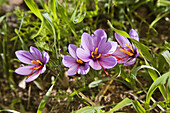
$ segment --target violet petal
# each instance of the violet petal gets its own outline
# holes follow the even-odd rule
[[[78,48],[76,52],[78,57],[79,58],[85,62],[88,62],[90,60],[90,56],[91,56],[89,51],[87,51],[81,48]]]
[[[134,58],[129,61],[125,63],[124,62],[124,66],[129,66],[135,63],[136,62],[136,58]]]
[[[77,63],[77,65],[73,65],[73,66],[69,68],[68,73],[69,77],[71,75],[75,75],[77,71],[78,65]]]
[[[20,51],[16,51],[15,53],[18,59],[22,62],[26,64],[34,64],[30,62],[33,60],[35,60],[35,59],[28,51],[22,50],[18,50]]]
[[[113,68],[117,63],[117,60],[113,57],[101,57],[99,61],[102,66],[107,69]]]
[[[91,60],[89,63],[89,64],[92,68],[96,70],[100,70],[101,68],[101,67],[97,60],[95,61]]]
[[[40,73],[42,74],[43,73],[46,71],[46,65],[44,65],[43,68],[42,68]]]
[[[129,34],[130,37],[138,41],[139,41],[139,37],[137,32],[133,29],[132,28]]]
[[[81,47],[87,51],[89,51],[89,52],[93,50],[93,48],[92,37],[87,33],[83,33],[82,37],[81,38]]]
[[[78,47],[73,44],[69,44],[68,50],[72,57],[76,59],[78,59],[77,54],[76,56],[76,51]]]
[[[65,65],[63,66],[70,67],[74,65],[77,64],[76,59],[75,59],[70,56],[66,55],[66,57],[65,55],[62,61],[62,63]]]
[[[39,60],[42,61],[42,55],[40,51],[36,48],[32,46],[30,48],[30,52],[32,55],[33,56],[37,59],[35,60]]]
[[[46,64],[48,63],[50,57],[49,56],[47,52],[44,51],[42,52],[43,56],[43,63]]]
[[[124,44],[129,44],[127,45],[131,46],[131,44],[127,38],[118,34],[119,33],[115,33],[115,37],[119,44],[123,47],[128,47]]]
[[[28,75],[34,72],[32,70],[31,68],[35,67],[33,66],[22,66],[24,67],[20,67],[15,70],[15,73],[22,75]]]
[[[25,82],[30,82],[36,79],[36,77],[37,79],[40,74],[40,72],[38,71],[36,72],[26,79]]]

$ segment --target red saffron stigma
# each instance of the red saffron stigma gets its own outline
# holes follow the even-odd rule
[[[100,63],[98,60],[97,60],[99,64],[102,68],[106,74],[106,75],[110,75],[109,74]]]

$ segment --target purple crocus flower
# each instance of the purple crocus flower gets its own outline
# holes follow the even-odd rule
[[[117,43],[112,41],[106,42],[107,38],[107,36],[104,30],[100,29],[99,29],[94,32],[94,35],[91,36],[87,33],[83,33],[83,34],[81,38],[81,47],[83,48],[78,48],[77,51],[77,56],[85,62],[89,62],[89,64],[92,68],[96,70],[100,70],[102,67],[103,69],[108,76],[108,74],[105,70],[105,69],[109,69],[113,67],[117,64],[116,58],[108,55],[112,54],[116,49],[117,45]]]
[[[88,73],[90,68],[89,65],[89,63],[88,62],[84,62],[77,56],[76,52],[78,48],[78,47],[73,44],[70,44],[68,48],[68,50],[71,55],[71,56],[68,55],[64,56],[63,61],[62,59],[62,64],[63,62],[64,66],[69,67],[68,74],[69,75],[76,75],[77,73],[80,74],[84,75]]]
[[[137,56],[138,58],[139,52],[140,51],[138,51],[136,46],[132,43],[131,45],[130,41],[127,38],[120,35],[116,33],[115,32],[115,37],[118,42],[120,45],[119,47],[119,44],[116,50],[113,54],[117,59],[117,62],[121,64],[122,64],[123,62],[124,66],[129,66],[135,63],[136,61]],[[138,41],[139,41],[139,37],[136,31],[132,29],[131,30],[129,34],[130,37]]]
[[[16,51],[15,53],[18,59],[22,62],[26,64],[29,64],[29,66],[25,66],[17,68],[15,71],[17,74],[24,75],[29,75],[27,79],[26,78],[25,82],[30,82],[36,79],[40,74],[44,73],[46,69],[46,65],[49,60],[49,56],[47,52],[43,51],[41,55],[41,52],[36,48],[31,46],[30,48],[30,52],[23,50]]]

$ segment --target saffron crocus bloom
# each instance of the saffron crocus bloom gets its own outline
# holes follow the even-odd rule
[[[117,62],[121,64],[122,62],[124,65],[125,66],[129,66],[135,63],[136,61],[137,56],[138,58],[139,53],[136,46],[132,43],[131,45],[130,41],[127,38],[120,35],[116,33],[115,32],[115,37],[118,42],[120,45],[120,47],[119,45],[113,55],[115,55],[116,59],[117,57]],[[134,30],[132,28],[129,34],[130,37],[138,41],[139,41],[139,38],[137,32]]]
[[[69,75],[76,75],[77,73],[80,74],[84,75],[88,73],[90,68],[89,65],[89,63],[88,62],[84,62],[77,56],[76,52],[78,48],[78,47],[73,44],[70,44],[68,48],[68,50],[71,55],[71,56],[68,55],[64,56],[63,61],[62,59],[62,64],[63,62],[64,66],[69,67],[68,74]]]
[[[26,64],[30,64],[27,66],[20,67],[14,71],[17,72],[15,73],[22,75],[29,75],[25,82],[30,82],[36,79],[40,74],[44,73],[46,69],[46,65],[49,60],[49,56],[47,52],[43,51],[41,55],[41,52],[36,48],[31,46],[30,48],[30,52],[23,50],[16,51],[15,53],[18,59],[22,62]]]
[[[94,32],[94,35],[91,36],[87,33],[83,33],[82,37],[81,38],[81,47],[83,48],[78,48],[77,51],[77,56],[85,62],[89,62],[89,64],[92,68],[96,70],[100,70],[102,67],[103,69],[108,76],[108,74],[105,70],[105,69],[109,69],[113,67],[117,64],[117,62],[115,58],[111,56],[108,55],[112,54],[116,49],[117,45],[117,43],[112,41],[106,42],[107,38],[107,36],[104,30],[100,29],[99,29]]]

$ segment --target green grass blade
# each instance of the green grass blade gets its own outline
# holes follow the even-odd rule
[[[107,112],[108,113],[112,113],[120,109],[121,108],[126,107],[124,106],[128,106],[132,104],[132,100],[128,98],[125,98],[125,99],[118,103],[114,108]]]
[[[54,85],[54,83],[49,89],[46,94],[44,98],[42,99],[40,104],[39,105],[37,112],[37,113],[41,113],[47,102],[49,98]]]
[[[38,8],[38,7],[34,1],[35,0],[25,0],[26,5],[30,8],[30,9],[38,18],[42,20],[43,18],[39,9]]]
[[[167,79],[170,75],[170,71],[166,73],[161,76],[155,80],[149,89],[149,90],[146,97],[146,108],[148,109],[149,108],[149,104],[151,99],[151,97],[153,93],[157,88],[158,86],[163,85],[164,85]]]
[[[133,105],[137,112],[140,113],[145,113],[146,112],[144,108],[142,106],[138,101],[133,101]]]
[[[161,54],[165,59],[169,65],[170,67],[170,53],[167,49],[165,52],[164,50]]]

